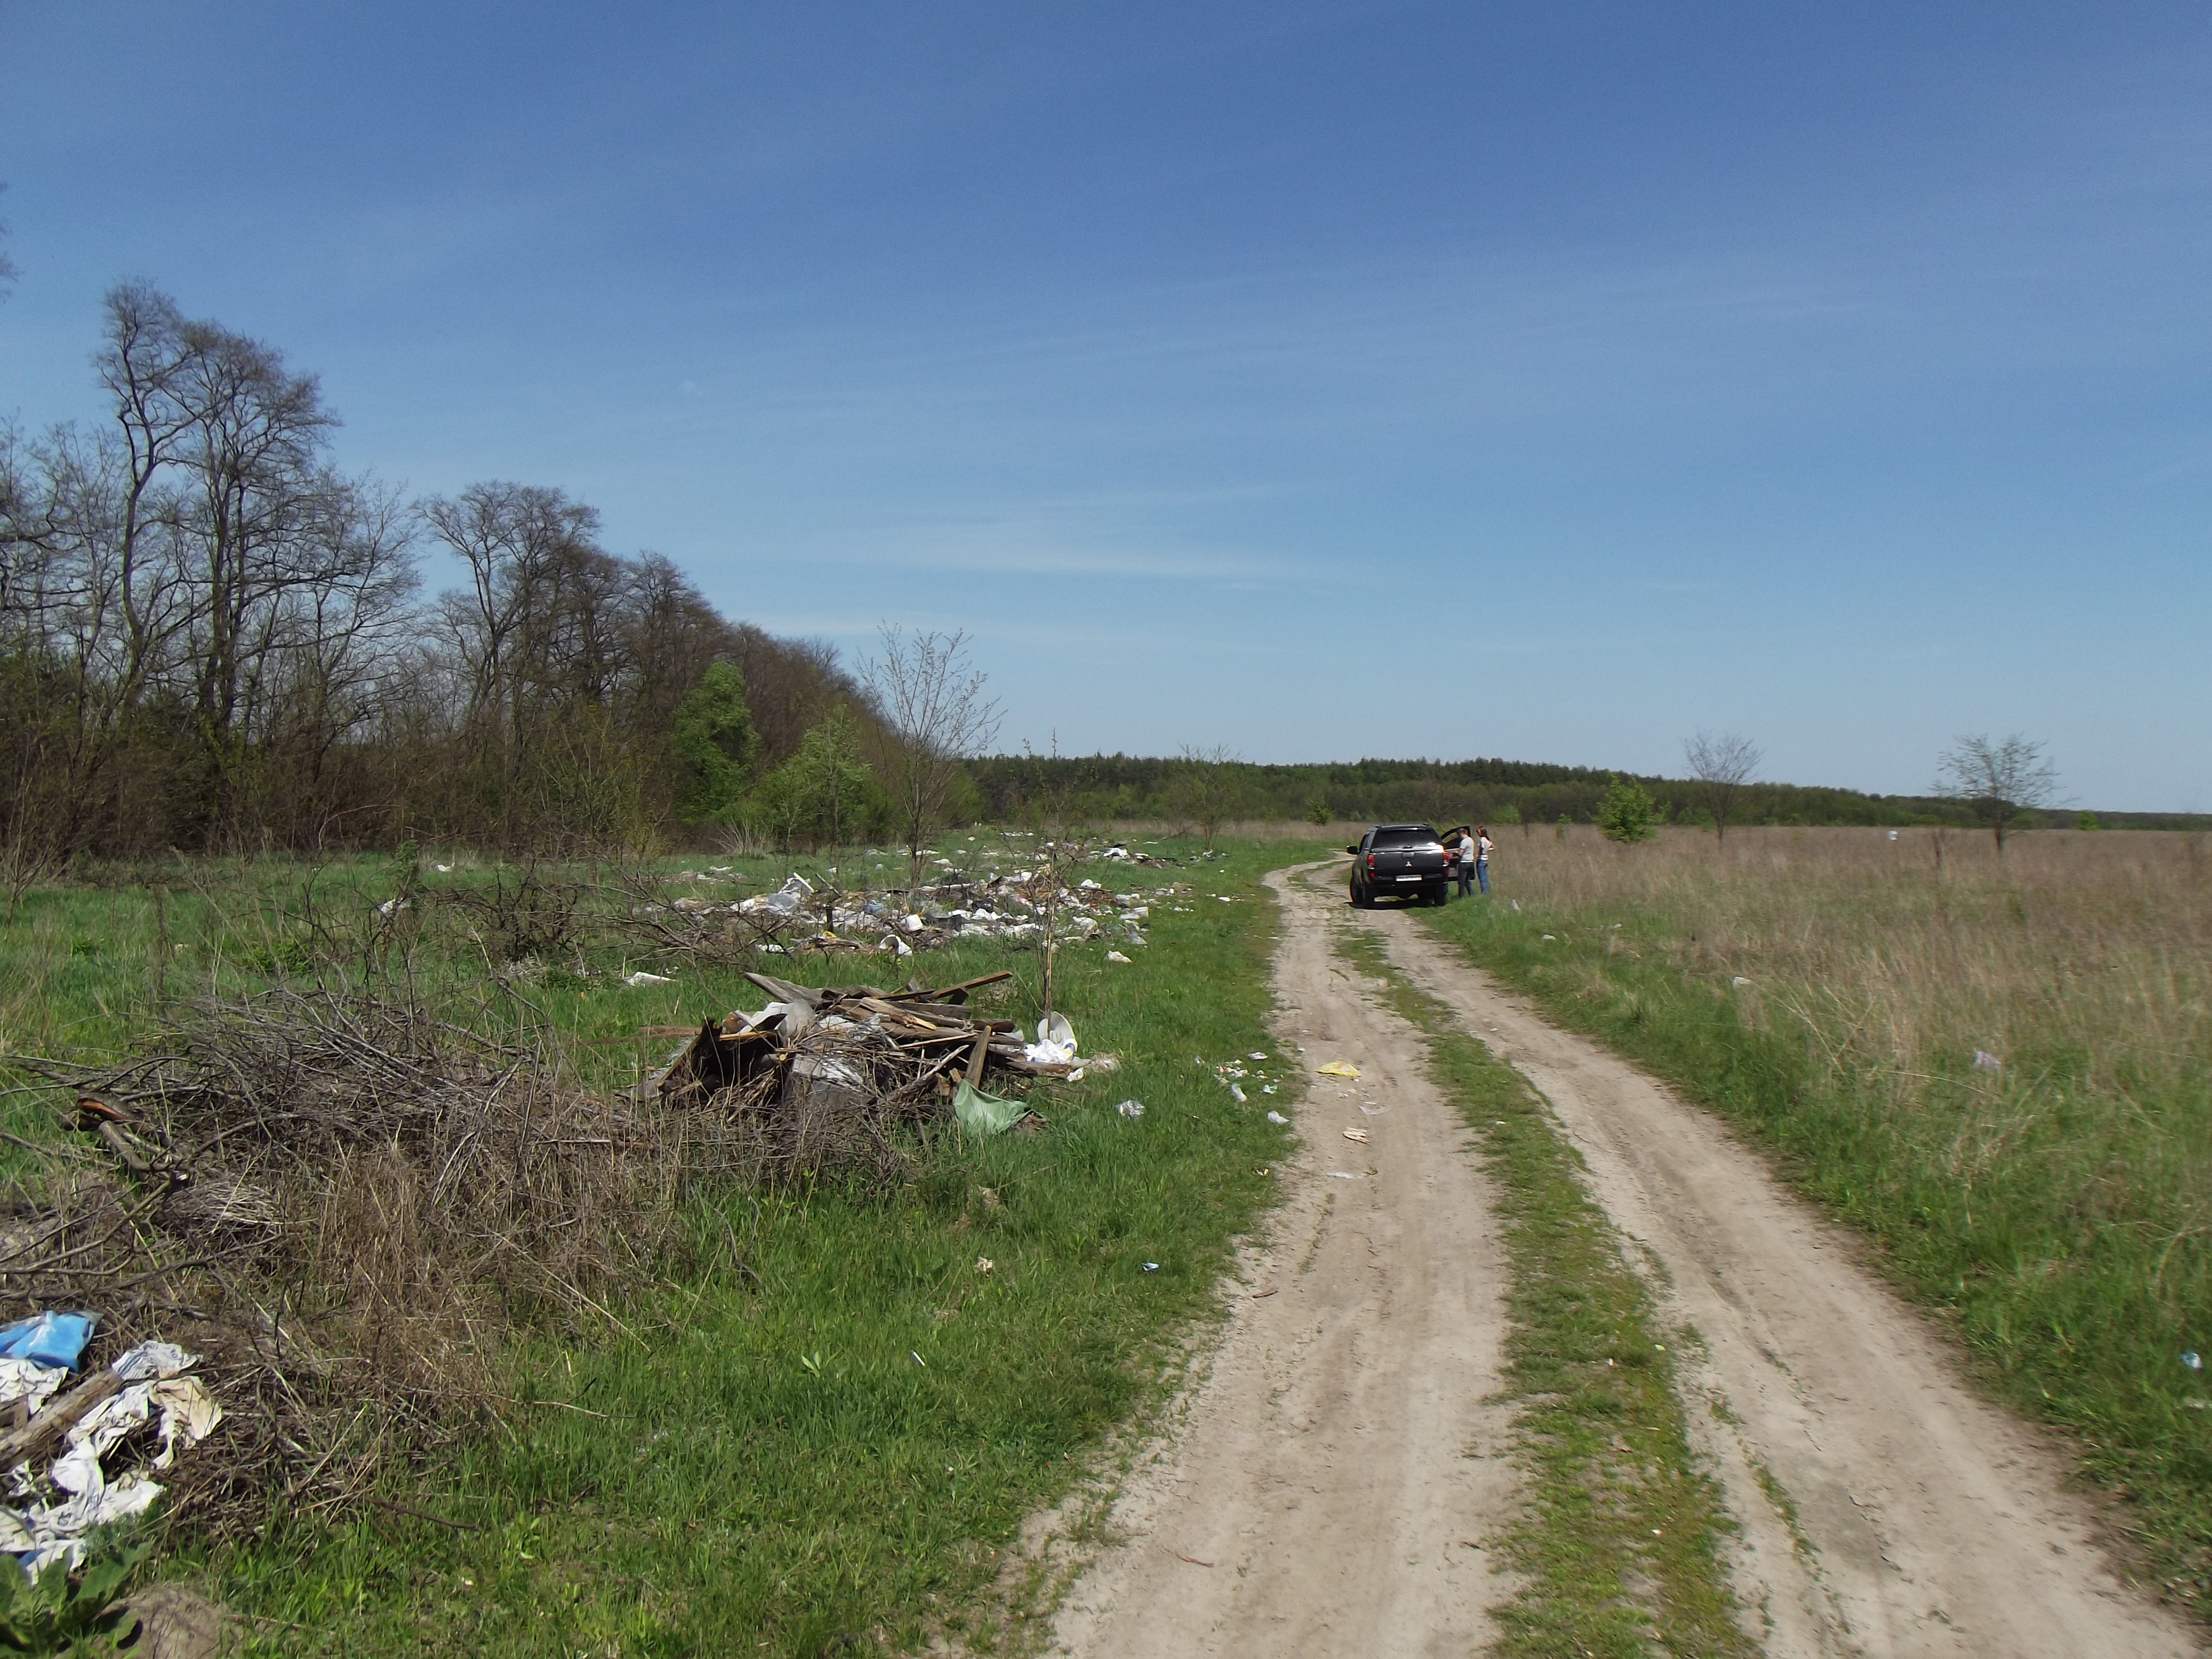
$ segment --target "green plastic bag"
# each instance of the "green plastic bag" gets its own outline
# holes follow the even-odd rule
[[[978,1135],[997,1134],[1006,1131],[1029,1112],[1024,1102],[983,1094],[963,1081],[956,1092],[953,1104],[955,1115],[964,1129]]]

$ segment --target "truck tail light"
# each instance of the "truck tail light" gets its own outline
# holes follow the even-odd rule
[[[1371,872],[1375,867],[1375,854],[1370,851],[1366,856],[1366,867]]]

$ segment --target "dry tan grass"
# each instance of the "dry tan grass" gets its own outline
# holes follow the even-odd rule
[[[1902,1088],[1980,1049],[2005,1060],[2063,1048],[2078,1054],[2081,1080],[2100,1092],[2122,1094],[2201,1075],[2212,1052],[2208,969],[2212,949],[2212,852],[2204,836],[2142,832],[2048,832],[2013,837],[2001,860],[1986,835],[1923,830],[1808,829],[1741,829],[1720,843],[1711,834],[1676,829],[1643,846],[1616,847],[1587,828],[1504,831],[1496,862],[1502,896],[1522,896],[1571,911],[1637,911],[1674,930],[1663,946],[1681,965],[1746,977],[1766,1020],[1788,1020],[1818,1036],[1839,1066],[1892,1075]]]

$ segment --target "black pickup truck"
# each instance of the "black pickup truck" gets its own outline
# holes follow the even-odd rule
[[[1450,858],[1434,828],[1425,823],[1378,825],[1346,849],[1354,858],[1349,883],[1351,902],[1357,908],[1372,908],[1379,897],[1394,894],[1438,907],[1447,902]]]

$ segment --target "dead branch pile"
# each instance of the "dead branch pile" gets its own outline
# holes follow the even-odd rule
[[[712,1119],[659,1122],[649,1103],[605,1098],[572,1086],[550,1044],[525,1033],[504,1045],[440,1023],[415,1004],[311,988],[272,989],[240,1002],[200,1007],[149,1039],[149,1057],[104,1075],[40,1067],[74,1085],[83,1146],[63,1152],[40,1191],[20,1193],[0,1220],[0,1315],[80,1306],[101,1316],[95,1363],[142,1337],[161,1336],[196,1349],[226,1417],[216,1437],[179,1465],[168,1512],[215,1532],[257,1523],[273,1504],[311,1510],[338,1506],[367,1488],[381,1458],[432,1443],[497,1395],[491,1365],[517,1317],[604,1322],[608,1291],[643,1268],[665,1237],[680,1186],[702,1169],[731,1162],[712,1146]]]
[[[859,1173],[890,1186],[908,1171],[917,1135],[949,1122],[958,1085],[983,1089],[1071,1073],[1071,1065],[1033,1059],[1012,1020],[978,1018],[966,1005],[971,991],[1011,978],[1005,970],[942,989],[882,990],[866,984],[811,990],[757,972],[747,975],[772,999],[762,1010],[707,1022],[660,1076],[661,1100],[684,1115],[728,1123],[753,1179],[772,1184],[823,1172]]]

